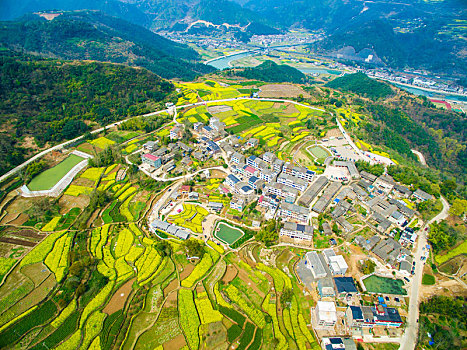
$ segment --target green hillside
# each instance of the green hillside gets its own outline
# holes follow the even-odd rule
[[[271,82],[276,83],[283,82],[298,83],[302,83],[306,82],[307,76],[295,68],[287,65],[279,65],[272,61],[266,61],[256,67],[252,68],[248,68],[237,70],[232,70],[227,73],[229,75],[233,75],[243,77],[249,79],[256,80],[260,80],[266,82]]]
[[[26,148],[20,147],[25,138],[31,135],[40,147],[48,142],[55,142],[75,137],[89,129],[85,121],[104,125],[131,115],[141,114],[149,111],[149,106],[154,107],[166,100],[174,90],[173,85],[144,69],[129,68],[122,65],[82,62],[71,62],[52,60],[43,60],[3,51],[0,60],[0,126],[4,131],[0,132],[0,168],[2,174],[24,160],[25,155],[35,150],[33,146]]]
[[[373,99],[384,98],[394,93],[387,83],[380,82],[370,78],[363,73],[356,73],[354,74],[348,74],[341,77],[337,78],[326,84],[329,87],[347,92],[351,92],[356,93],[362,96],[368,97]]]
[[[2,22],[0,28],[0,42],[6,47],[51,58],[105,61],[143,67],[148,69],[164,78],[171,78],[192,79],[199,75],[212,71],[214,69],[198,62],[199,56],[194,50],[184,45],[173,42],[137,25],[93,11],[77,11],[64,13],[50,21],[36,15],[27,15],[16,21],[10,22]]]

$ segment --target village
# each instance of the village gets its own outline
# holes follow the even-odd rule
[[[158,142],[149,142],[144,145],[141,156],[142,162],[140,169],[157,179],[171,178],[173,172],[180,176],[172,178],[187,180],[161,199],[162,203],[156,205],[150,217],[150,230],[162,238],[172,235],[180,239],[187,239],[192,236],[214,241],[226,248],[233,243],[220,227],[259,229],[266,220],[280,220],[279,244],[314,249],[305,254],[296,267],[296,272],[307,291],[317,299],[317,305],[312,311],[312,324],[324,343],[336,342],[336,337],[342,336],[342,345],[350,337],[366,341],[374,341],[375,337],[391,341],[402,336],[403,317],[407,317],[408,305],[407,289],[417,263],[423,264],[429,250],[429,245],[419,262],[415,262],[413,249],[421,225],[414,203],[429,200],[433,197],[420,189],[413,192],[407,187],[397,183],[387,174],[378,176],[358,170],[351,156],[344,158],[333,149],[326,162],[326,171],[320,175],[302,166],[281,160],[274,153],[267,151],[256,156],[261,147],[257,138],[242,139],[225,131],[225,125],[213,116],[207,125],[198,121],[191,127],[178,123],[170,129],[170,144],[158,147]],[[203,195],[206,185],[198,186],[197,180],[216,189],[215,194]],[[360,259],[356,260],[338,252],[359,251]],[[190,174],[194,161],[207,168]],[[362,274],[358,268],[365,264],[372,265],[367,274]],[[192,136],[187,144],[180,141],[186,132]]]

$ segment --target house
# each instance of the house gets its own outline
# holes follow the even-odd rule
[[[349,233],[353,231],[354,230],[354,226],[349,222],[342,216],[338,218],[337,217],[336,221],[343,229],[346,233]]]
[[[394,187],[393,191],[397,194],[403,197],[407,198],[411,196],[412,195],[412,191],[408,188],[407,187],[402,185],[396,184]]]
[[[389,222],[390,221],[400,226],[402,226],[406,221],[405,217],[397,210],[393,212],[389,218]]]
[[[398,243],[406,245],[409,244],[414,244],[418,236],[413,230],[407,230],[407,229],[402,232]]]
[[[149,152],[153,152],[155,150],[157,143],[153,141],[149,141],[147,142],[143,145],[143,149]]]
[[[205,155],[201,152],[197,151],[193,153],[193,156],[196,160],[203,161],[205,160]]]
[[[276,158],[272,163],[272,168],[273,166],[274,171],[278,173],[282,171],[282,168],[284,164],[284,161],[280,159]]]
[[[191,191],[191,189],[189,185],[182,185],[179,189],[179,193],[180,195],[187,194]]]
[[[184,152],[187,155],[191,154],[193,152],[193,148],[192,148],[184,143],[183,143],[179,141],[178,140],[177,144],[180,150]]]
[[[233,197],[230,203],[230,207],[241,212],[245,208],[246,204],[246,202],[243,198],[237,197]]]
[[[191,200],[198,200],[199,198],[199,193],[197,192],[191,192],[188,194],[188,198]]]
[[[181,138],[183,135],[183,128],[181,124],[176,124],[170,131],[170,132],[169,136],[171,140],[175,140]]]
[[[306,181],[308,182],[312,182],[314,178],[315,174],[316,173],[304,167],[299,166],[295,166],[290,163],[285,163],[282,170],[284,174],[292,175],[293,176]]]
[[[315,317],[318,326],[329,327],[333,327],[337,322],[337,312],[336,307],[334,302],[328,301],[318,301],[315,310]]]
[[[163,170],[166,172],[169,172],[176,168],[175,162],[176,161],[172,160],[168,162],[163,166]]]
[[[346,295],[350,293],[357,293],[358,291],[355,284],[354,279],[351,277],[334,277],[333,279],[336,287],[337,294],[340,295]]]
[[[143,163],[155,168],[156,169],[158,169],[162,164],[161,159],[162,158],[149,153],[145,153],[147,154],[143,154],[141,157]]]
[[[201,132],[204,135],[209,138],[214,138],[219,135],[218,134],[217,130],[207,125],[202,127]]]
[[[413,194],[413,195],[417,200],[424,201],[432,200],[433,198],[433,196],[424,191],[420,189],[417,189]]]
[[[374,197],[364,203],[367,208],[381,215],[386,218],[390,217],[396,210],[397,212],[397,206],[391,204],[387,201],[379,197]]]
[[[353,339],[351,338],[329,337],[331,338],[323,338],[322,341],[322,345],[323,349],[328,350],[357,350],[357,348]]]
[[[178,152],[180,148],[178,142],[176,143],[169,143],[167,146],[168,150],[171,152]]]
[[[211,117],[209,122],[209,126],[213,129],[215,129],[218,133],[222,133],[223,132],[225,127],[225,123],[221,122],[220,122],[219,118],[213,117]]]
[[[264,188],[264,192],[274,194],[282,198],[288,203],[294,203],[296,198],[298,194],[298,190],[295,189],[286,185],[277,183],[278,182],[271,182],[271,183],[265,186]]]
[[[218,212],[222,211],[224,204],[220,202],[214,202],[210,201],[209,203],[208,201],[208,208],[209,208],[217,212]]]
[[[236,153],[233,153],[230,159],[230,162],[233,163],[237,164],[241,163],[245,163],[245,156],[238,152],[234,152]]]
[[[311,241],[313,237],[313,226],[309,225],[305,225],[299,224],[292,222],[284,222],[284,226],[281,228],[280,232],[280,236],[284,236],[288,237],[292,239],[309,240]]]
[[[221,150],[219,146],[214,141],[210,140],[207,142],[207,146],[206,149],[209,153],[214,154],[221,152]]]
[[[257,190],[261,189],[262,190],[264,186],[264,181],[257,177],[253,176],[248,179],[248,185],[250,185],[253,189]]]
[[[278,196],[274,194],[269,194],[265,195],[259,196],[258,203],[259,206],[275,212],[278,206],[279,206],[280,200]]]
[[[334,297],[335,296],[335,292],[333,283],[331,279],[325,278],[327,279],[322,279],[318,280],[317,287],[320,298]]]
[[[236,175],[230,174],[226,177],[225,182],[225,184],[228,186],[232,188],[234,188],[235,185],[241,181],[235,176]]]
[[[324,235],[328,236],[332,235],[332,230],[330,224],[326,221],[322,224],[323,230]]]
[[[296,189],[299,191],[303,192],[306,188],[308,184],[307,183],[307,182],[299,178],[286,174],[280,174],[277,178],[277,182],[281,184],[284,184],[288,186]]]
[[[396,184],[391,176],[384,174],[380,176],[379,176],[373,184],[374,187],[379,188],[383,191],[387,193],[388,193],[393,189]]]
[[[185,240],[189,238],[190,234],[180,227],[166,222],[165,221],[161,221],[156,219],[149,225],[149,229],[153,234],[157,234],[157,231],[159,231],[173,235],[180,239]]]
[[[166,147],[162,147],[157,150],[158,151],[153,152],[154,155],[160,157],[161,157],[167,153],[168,153],[168,148]]]
[[[260,179],[264,180],[265,182],[269,183],[276,180],[277,176],[277,173],[272,171],[271,170],[266,168],[267,169],[262,169],[259,171],[259,175]]]
[[[362,171],[360,174],[361,178],[371,183],[375,182],[377,178],[378,177],[374,175],[365,171]]]
[[[312,202],[318,195],[327,184],[330,181],[324,176],[319,176],[303,194],[300,198],[298,203],[306,207],[310,206]]]
[[[346,272],[348,268],[348,266],[343,256],[341,255],[332,255],[334,256],[329,256],[328,260],[327,258],[328,265],[333,275],[345,275]],[[324,251],[323,254],[324,256]]]
[[[347,169],[352,179],[356,179],[360,177],[360,175],[356,167],[354,162],[350,161],[339,161],[337,160],[332,164],[336,167],[342,167]]]
[[[324,212],[327,207],[330,203],[332,199],[342,186],[343,185],[339,182],[331,182],[331,183],[324,191],[322,195],[314,205],[312,209],[314,211],[318,213],[320,213]]]
[[[193,129],[196,131],[202,130],[201,129],[204,125],[205,124],[201,122],[197,122],[193,124]]]
[[[385,234],[388,231],[392,224],[392,222],[387,219],[383,216],[377,212],[376,212],[370,217],[377,223],[376,230],[381,233]]]
[[[264,161],[270,164],[272,164],[275,160],[277,157],[271,152],[265,152],[262,157]]]
[[[327,273],[323,264],[318,255],[315,251],[311,251],[311,252],[306,253],[306,259],[305,263],[307,266],[311,271],[314,278],[317,279],[323,278],[327,276]]]
[[[308,217],[309,213],[307,209],[298,205],[297,205],[290,203],[282,202],[279,208],[279,216],[285,219],[290,219],[298,221],[302,223],[307,223],[308,221]]]
[[[255,138],[250,138],[247,142],[247,146],[250,147],[257,147],[259,143],[259,140]]]

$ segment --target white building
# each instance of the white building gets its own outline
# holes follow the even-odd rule
[[[329,259],[329,265],[330,269],[334,276],[335,275],[345,275],[346,272],[348,268],[348,266],[343,256],[341,255],[337,255],[335,256],[331,256]]]
[[[315,310],[315,315],[318,326],[333,327],[337,322],[337,312],[336,307],[334,302],[328,301],[318,301]]]
[[[309,240],[311,241],[313,237],[313,226],[309,225],[304,225],[291,222],[285,222],[283,227],[280,231],[280,236],[284,236],[288,237],[292,239]]]

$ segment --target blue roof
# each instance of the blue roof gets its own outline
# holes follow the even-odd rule
[[[231,174],[230,174],[227,176],[232,182],[237,183],[240,181],[235,175]]]
[[[352,314],[352,318],[356,320],[361,320],[363,319],[363,315],[361,307],[357,306],[350,306],[350,307]]]
[[[254,155],[252,155],[247,158],[250,159],[254,161],[258,158]]]
[[[343,344],[343,342],[341,338],[329,338],[331,344]]]
[[[249,179],[249,183],[255,183],[258,179],[259,181],[259,178],[255,176],[251,176]]]
[[[241,189],[245,192],[251,191],[252,189],[250,186],[246,185],[244,187],[243,185]]]
[[[338,293],[357,293],[357,289],[355,285],[354,281],[352,277],[334,277],[334,282],[335,282]]]

